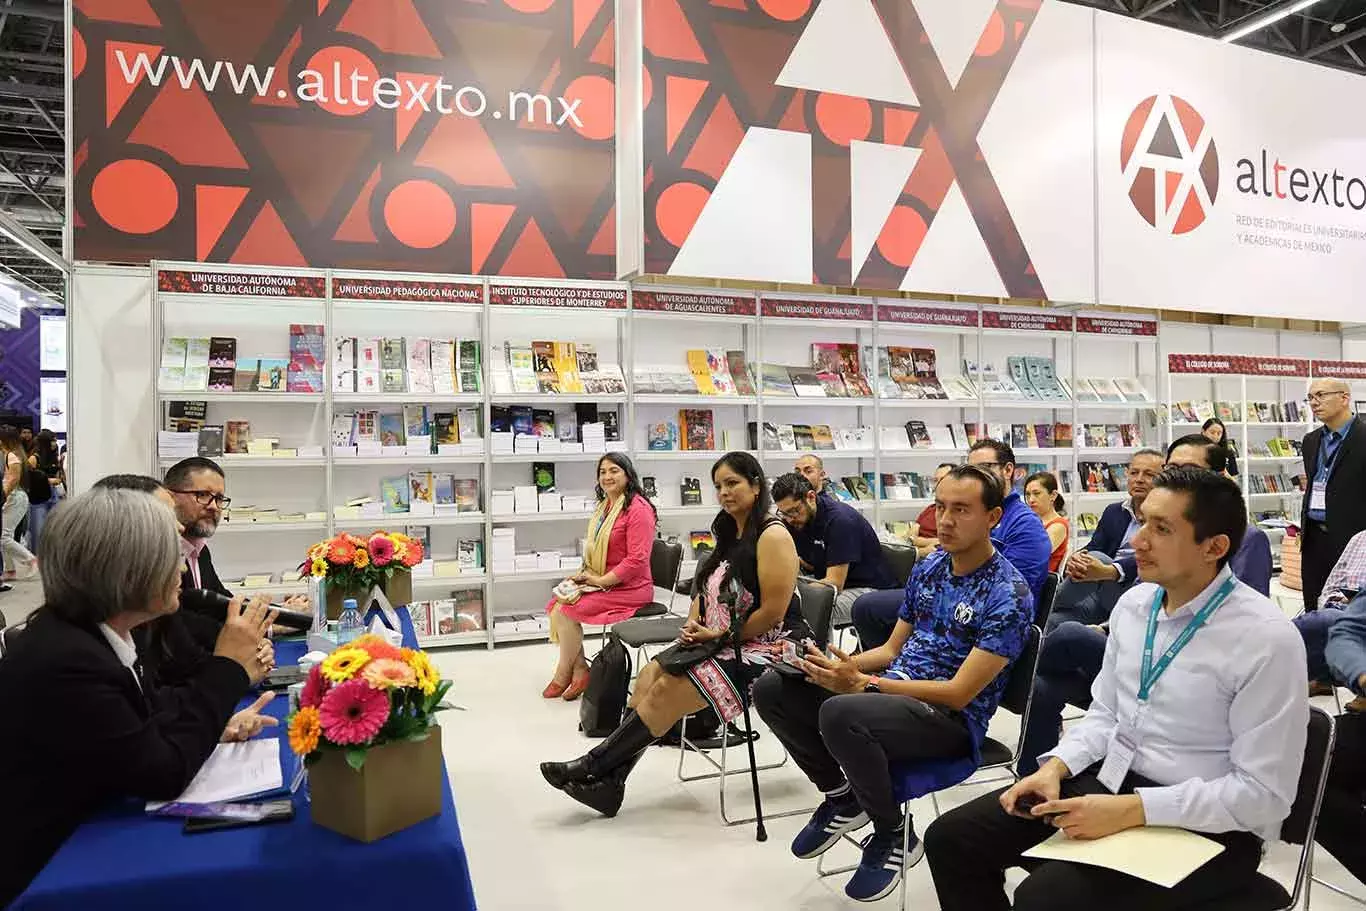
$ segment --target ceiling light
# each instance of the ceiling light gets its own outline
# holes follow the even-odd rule
[[[1221,41],[1227,43],[1235,42],[1253,33],[1276,23],[1290,16],[1305,10],[1319,0],[1295,0],[1297,1],[1281,7],[1263,15],[1254,17],[1251,21],[1244,25],[1240,26],[1220,37]]]
[[[1330,27],[1330,31],[1335,34],[1339,34],[1346,30],[1346,23],[1339,22],[1334,24]]]

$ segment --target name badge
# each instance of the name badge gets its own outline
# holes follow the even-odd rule
[[[1312,511],[1326,511],[1326,481],[1314,481],[1312,487],[1309,508]]]
[[[1126,726],[1121,726],[1114,733],[1101,769],[1097,776],[1098,782],[1113,794],[1118,794],[1135,758],[1137,741],[1133,731]]]

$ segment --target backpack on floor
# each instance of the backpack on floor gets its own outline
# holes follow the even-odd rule
[[[618,727],[625,711],[632,664],[629,652],[618,635],[614,633],[609,636],[607,643],[593,660],[590,668],[589,681],[580,702],[580,728],[585,735],[591,737],[605,737]]]

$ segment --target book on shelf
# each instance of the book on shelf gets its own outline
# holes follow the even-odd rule
[[[704,349],[689,349],[686,353],[686,362],[695,388],[691,391],[704,395],[717,395],[719,391],[714,383],[709,363],[708,352]]]
[[[600,421],[603,425],[604,429],[604,437],[607,442],[618,442],[621,440],[619,420],[619,413],[614,407],[612,410],[602,411],[600,414]]]
[[[510,379],[510,389],[498,389],[494,391],[520,393],[535,393],[540,391],[537,375],[535,356],[532,346],[526,345],[517,345],[507,342],[504,346],[504,353]]]
[[[1201,422],[1206,421],[1215,417],[1214,407],[1212,402],[1208,400],[1199,400],[1194,403],[1195,415],[1195,420]]]
[[[549,409],[531,409],[532,422],[529,432],[535,436],[551,439],[557,437],[556,419],[555,412]],[[518,424],[514,419],[514,430]]]
[[[553,366],[557,380],[553,392],[568,394],[575,394],[584,392],[582,380],[578,371],[577,347],[575,342],[555,341],[552,345]]]
[[[913,398],[925,398],[924,390],[917,381],[915,372],[914,349],[901,346],[889,346],[885,348],[888,374],[900,397]]]
[[[406,427],[402,413],[392,412],[384,412],[379,414],[378,429],[379,433],[378,440],[382,447],[406,446],[407,436]]]
[[[453,394],[459,391],[456,368],[456,343],[454,339],[433,338],[429,339],[429,355],[430,373],[433,392],[441,395]]]
[[[1033,399],[1044,399],[1042,392],[1033,385],[1031,381],[1026,360],[1023,356],[1012,356],[1007,358],[1006,363],[1010,378],[1021,393],[1024,398]]]
[[[492,405],[490,409],[490,428],[491,432],[500,433],[512,432],[511,413],[511,408],[507,406],[497,405]]]
[[[748,396],[756,395],[756,390],[752,372],[748,363],[745,358],[745,352],[741,350],[729,350],[725,352],[730,375],[734,384],[737,394]]]
[[[824,491],[842,502],[856,502],[856,497],[842,484],[832,482],[827,483]]]
[[[798,397],[826,397],[825,388],[820,379],[819,375],[809,368],[803,367],[788,367],[787,372],[791,382],[793,390]]]
[[[1073,396],[1077,402],[1084,403],[1094,403],[1099,402],[1100,398],[1090,379],[1082,377],[1077,377],[1070,383]]]
[[[970,381],[961,376],[949,375],[940,378],[941,385],[948,399],[958,401],[968,401],[977,399],[976,392]]]
[[[358,410],[355,415],[355,421],[353,433],[353,441],[357,444],[376,444],[380,443],[379,426],[380,416],[377,410]]]
[[[1094,533],[1098,527],[1099,521],[1098,515],[1090,512],[1080,514],[1077,518],[1078,528],[1085,533]]]
[[[905,425],[905,429],[912,448],[931,448],[933,443],[925,422],[917,420],[910,420]]]
[[[434,506],[433,476],[430,470],[410,470],[408,477],[410,494],[409,501],[410,511],[413,504],[425,504],[429,507]]]
[[[642,490],[647,498],[651,500],[657,500],[658,494],[656,478],[652,476],[644,476],[642,479]]]
[[[866,478],[859,475],[841,477],[841,482],[857,500],[871,500],[875,499]]]
[[[791,396],[796,395],[788,368],[781,365],[767,364],[760,365],[760,371],[763,393],[767,396]]]
[[[1018,398],[1027,397],[1008,374],[1003,375],[992,362],[979,363],[965,358],[963,363],[964,375],[972,378],[977,382],[982,398]]]
[[[206,337],[192,337],[187,339],[185,369],[183,390],[188,391],[207,391],[208,387],[210,350],[211,340]]]
[[[555,463],[548,462],[533,462],[531,468],[532,482],[538,493],[554,492],[556,488]]]
[[[1068,397],[1057,377],[1056,367],[1052,357],[1026,357],[1026,365],[1031,385],[1040,392],[1042,398],[1050,400],[1062,400]]]
[[[817,373],[816,376],[826,397],[847,397],[851,394],[838,373]]]
[[[288,373],[289,363],[286,359],[268,358],[261,358],[258,362],[258,374],[257,391],[284,392],[288,390]]]
[[[777,444],[778,450],[790,452],[797,451],[798,447],[796,432],[793,425],[785,424],[776,426]]]
[[[407,363],[406,340],[401,337],[387,337],[379,340],[379,369],[387,371],[397,370],[401,371],[405,369]]]
[[[559,379],[555,367],[554,343],[550,341],[533,341],[531,346],[533,359],[533,363],[537,384],[537,391],[541,393],[553,393],[558,392]]]
[[[232,392],[248,392],[257,391],[259,386],[259,359],[239,359],[234,370]]]
[[[695,451],[715,451],[717,447],[715,438],[714,415],[710,409],[680,409],[679,414],[679,432],[683,450]]]
[[[456,501],[453,475],[449,473],[439,473],[433,473],[433,502],[435,507],[455,507]]]
[[[483,390],[483,372],[481,344],[478,340],[462,338],[455,342],[454,347],[455,355],[458,359],[457,367],[458,391],[462,394],[480,394]]]
[[[207,413],[207,403],[203,401],[172,401],[167,404],[165,424],[166,431],[185,433],[196,432],[204,425]]]
[[[381,498],[383,513],[387,515],[409,512],[411,490],[408,475],[381,479]]]
[[[815,448],[815,438],[814,433],[810,425],[800,424],[794,424],[792,427],[794,435],[795,446],[798,451],[813,451]]]
[[[824,451],[833,450],[836,448],[833,434],[829,425],[820,424],[810,426],[812,438],[813,448],[818,451]]]
[[[163,340],[157,387],[164,392],[185,391],[185,373],[188,344],[188,339],[183,337],[168,337]]]
[[[1147,390],[1138,379],[1129,377],[1121,377],[1114,380],[1126,402],[1143,403],[1150,401],[1150,397]]]
[[[651,451],[671,451],[677,448],[678,436],[678,427],[672,422],[658,422],[647,425],[647,448]]]
[[[436,412],[432,416],[431,429],[435,445],[458,445],[461,441],[460,427],[455,412]]]
[[[291,324],[289,328],[290,336],[290,353],[287,377],[287,392],[319,393],[323,391],[323,373],[326,354],[325,327],[317,324]]]
[[[706,350],[707,365],[713,387],[718,395],[733,396],[737,394],[737,388],[729,366],[729,361],[727,353],[724,349],[715,348]]]
[[[431,435],[428,406],[417,404],[404,404],[402,408],[403,420],[405,431],[405,440],[414,437],[422,437]]]
[[[938,377],[936,350],[932,348],[912,348],[912,363],[916,382],[926,399],[943,400],[949,398]]]
[[[535,436],[535,423],[534,410],[529,406],[512,406],[509,410],[511,418],[511,430],[514,434]]]
[[[431,394],[435,392],[434,378],[431,362],[432,347],[430,338],[421,337],[405,338],[405,367],[407,375],[407,392]]]
[[[479,413],[481,409],[472,407],[458,409],[456,413],[456,422],[461,442],[468,443],[482,440]]]
[[[680,501],[682,505],[687,506],[702,505],[701,479],[693,477],[683,477],[680,482]]]
[[[249,421],[233,420],[225,423],[224,428],[223,449],[225,454],[233,455],[246,454],[251,437],[251,426]]]
[[[198,430],[197,453],[200,457],[213,458],[221,457],[224,452],[224,425],[205,425]]]

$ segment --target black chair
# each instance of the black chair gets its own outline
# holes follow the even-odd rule
[[[680,739],[677,778],[684,782],[719,779],[719,812],[724,825],[733,826],[756,821],[754,816],[732,819],[727,814],[726,777],[750,773],[748,764],[732,769],[727,762],[730,741],[723,731],[720,747],[720,761],[714,760],[704,748],[684,735]],[[816,636],[819,647],[824,649],[829,642],[836,590],[827,583],[799,582],[794,597],[804,618]],[[694,775],[685,775],[683,770],[684,758],[690,752],[695,752],[711,765],[715,771]],[[800,809],[777,812],[765,812],[765,819],[804,815],[814,812],[814,806]],[[781,761],[755,766],[757,772],[781,767],[787,763],[789,755],[784,747]],[[680,729],[686,732],[688,720],[685,716]],[[743,731],[744,738],[753,738],[753,731]]]
[[[898,587],[904,588],[917,561],[918,551],[914,546],[904,546],[882,542],[881,547],[882,555]]]
[[[1314,837],[1335,742],[1335,720],[1321,709],[1311,706],[1304,760],[1291,812],[1282,825],[1281,840],[1302,848],[1291,894],[1280,883],[1259,872],[1243,891],[1234,896],[1208,906],[1213,911],[1291,911],[1298,906],[1303,893],[1305,911],[1309,910],[1313,862]]]
[[[1042,586],[1035,612],[1035,623],[1042,629],[1046,629],[1048,620],[1051,613],[1058,589],[1061,583],[1060,575],[1056,573],[1049,573],[1046,577]]]
[[[981,747],[981,762],[978,772],[1007,768],[1012,779],[1018,779],[1014,769],[1019,754],[1023,746],[1032,706],[1033,682],[1036,676],[1042,637],[1041,626],[1030,627],[1029,638],[1024,649],[1013,665],[999,707],[1020,716],[1019,736],[1013,749],[993,738],[986,736]]]
[[[632,618],[613,625],[611,629],[627,647],[634,649],[637,669],[649,660],[647,645],[668,645],[677,639],[687,617],[673,614],[673,595],[668,605],[653,602],[639,609]],[[651,560],[652,581],[655,586],[675,593],[683,557],[682,543],[656,539],[652,545]]]

